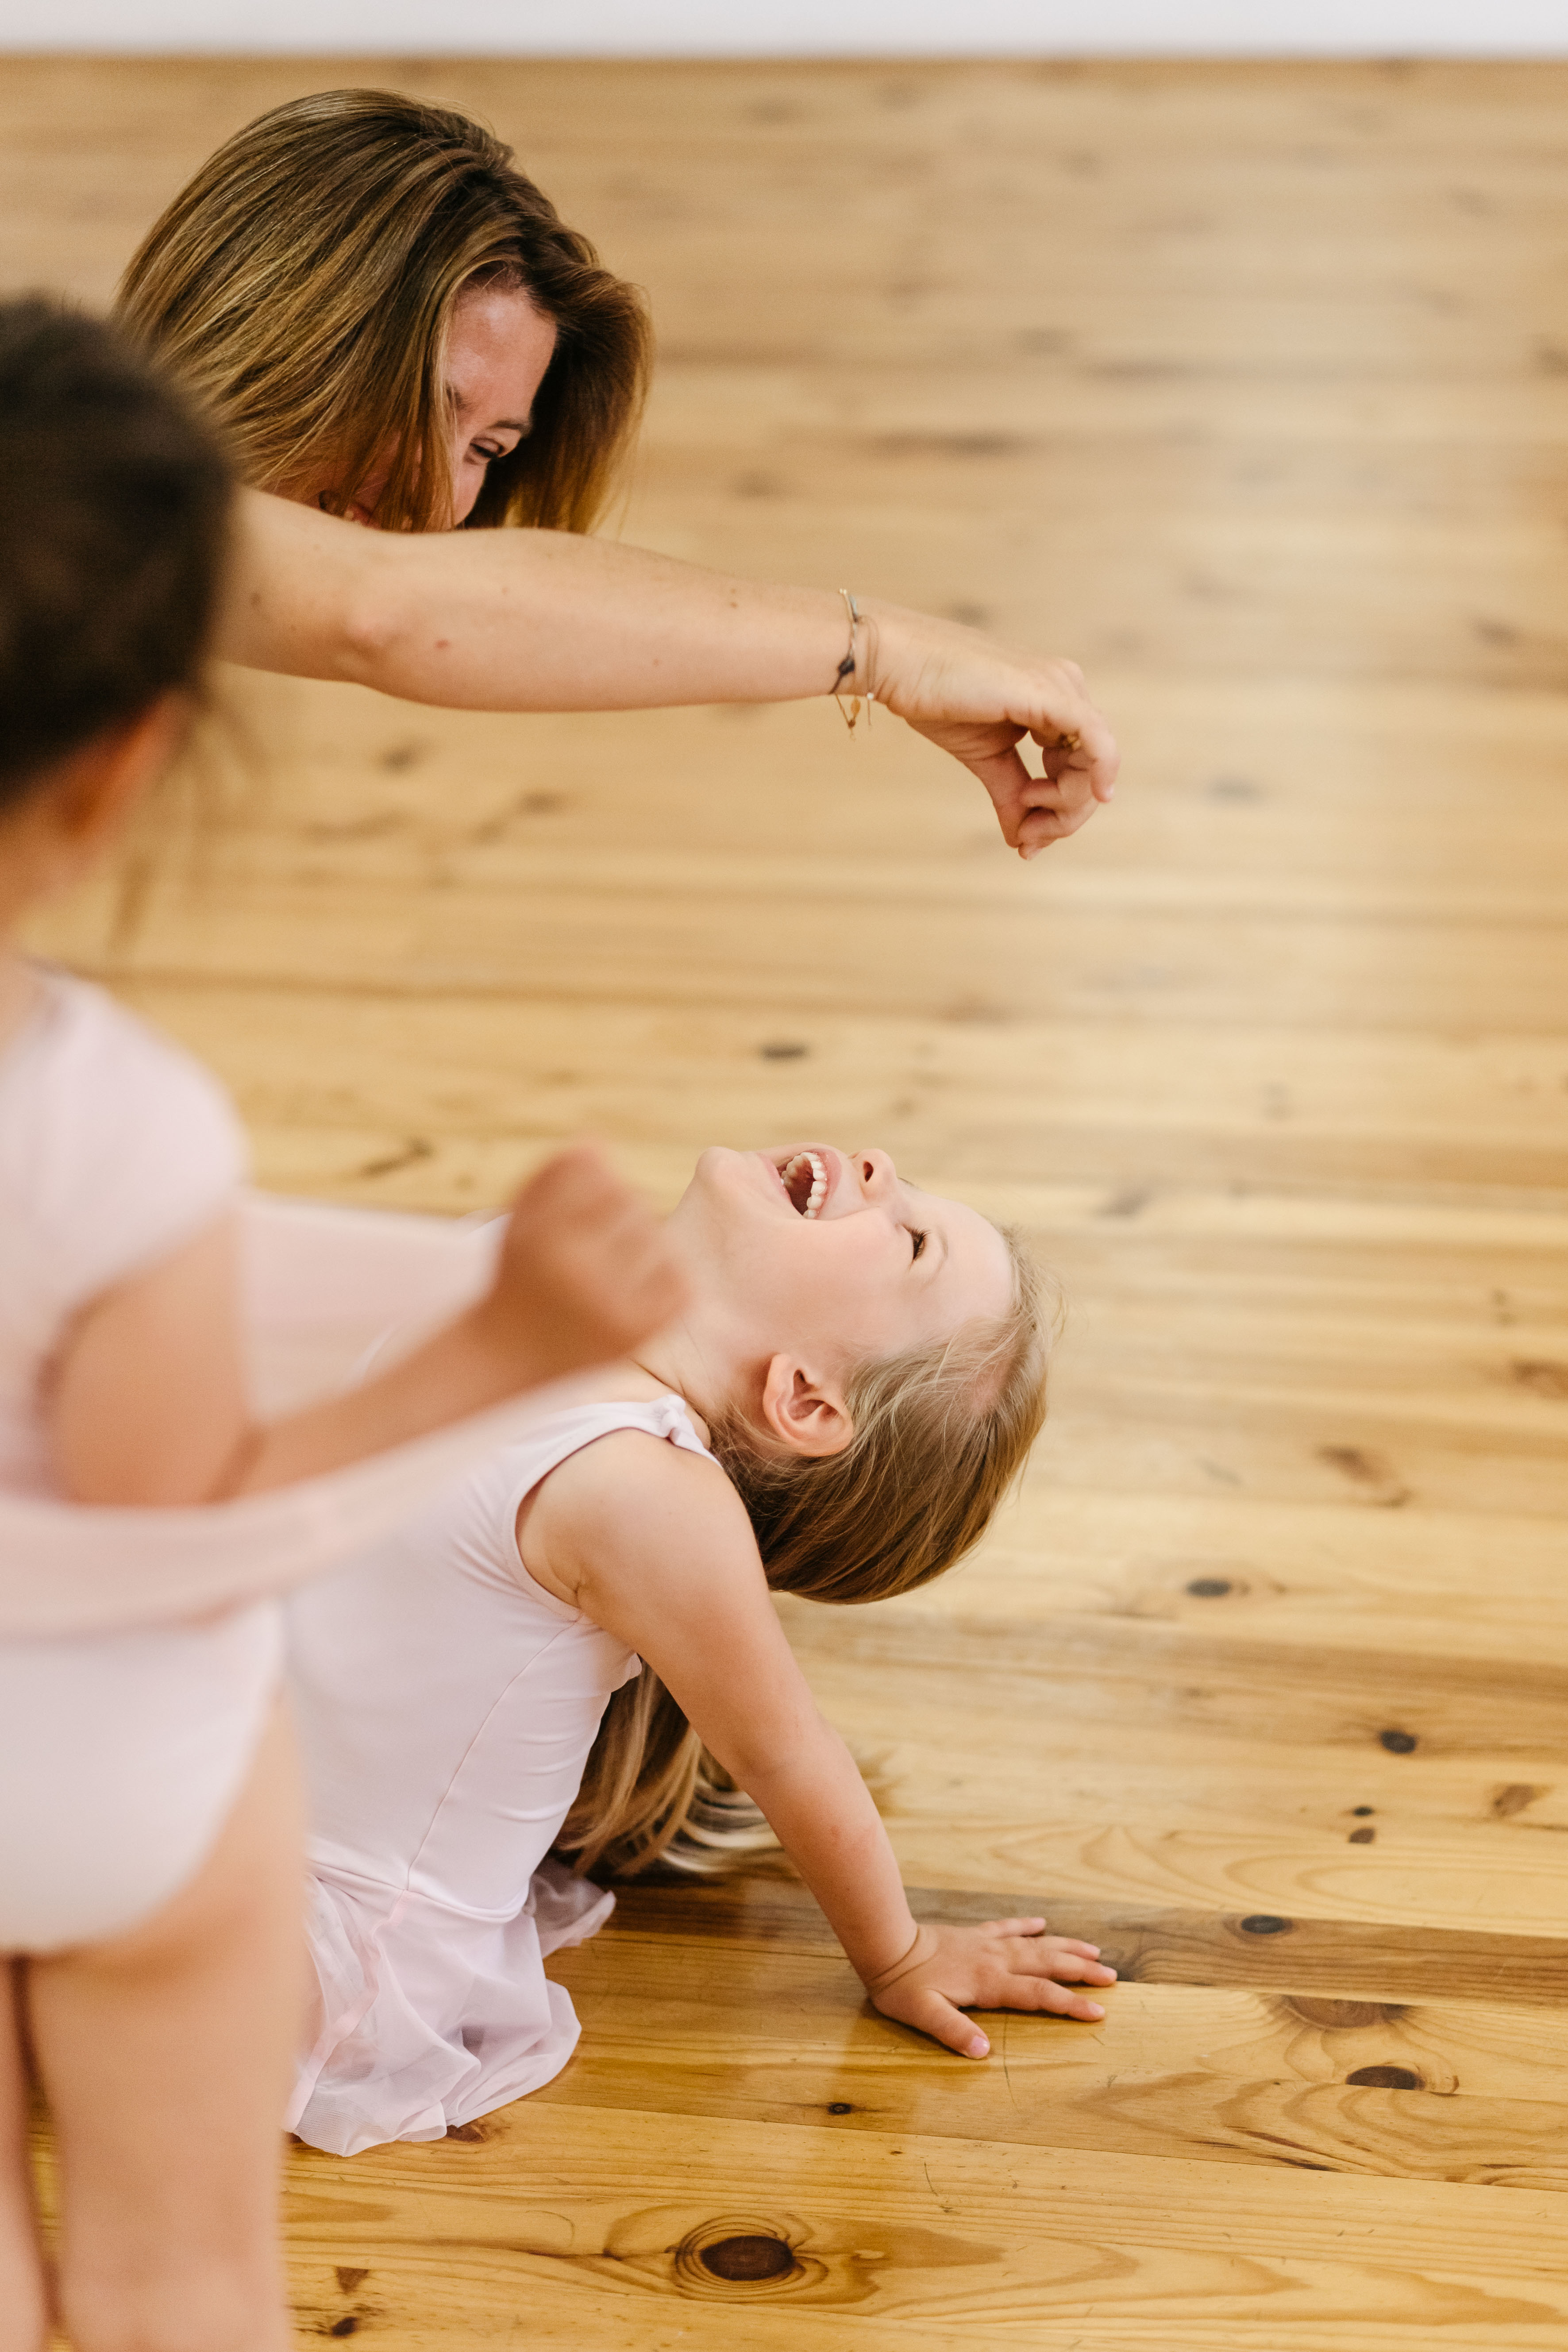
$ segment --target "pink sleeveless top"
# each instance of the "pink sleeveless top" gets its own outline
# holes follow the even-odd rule
[[[547,2082],[564,2065],[580,2031],[568,1995],[543,1977],[543,1956],[595,1931],[615,1898],[546,1858],[574,1799],[605,1705],[640,1663],[618,1640],[534,1583],[519,1562],[514,1529],[520,1504],[550,1470],[600,1436],[626,1428],[704,1454],[682,1402],[672,1394],[650,1402],[584,1404],[556,1413],[521,1442],[499,1452],[352,1567],[289,1601],[291,1688],[311,1811],[310,1940],[320,1995],[314,2045],[300,2067],[288,2126],[310,2144],[344,2155],[389,2139],[428,2140]]]

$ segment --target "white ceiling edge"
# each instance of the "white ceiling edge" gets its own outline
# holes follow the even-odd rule
[[[1173,57],[1568,57],[1568,6],[1556,0],[577,0],[569,10],[550,0],[0,0],[0,52],[412,57],[1049,57],[1141,55]]]

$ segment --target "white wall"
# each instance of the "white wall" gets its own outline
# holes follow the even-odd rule
[[[1568,55],[1568,0],[0,0],[0,50],[406,55]]]

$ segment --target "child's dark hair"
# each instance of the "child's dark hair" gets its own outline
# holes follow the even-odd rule
[[[194,685],[205,650],[223,552],[230,491],[228,468],[213,437],[150,365],[105,324],[40,298],[0,302],[0,813],[16,804],[53,765],[110,728],[133,719],[166,691]]]

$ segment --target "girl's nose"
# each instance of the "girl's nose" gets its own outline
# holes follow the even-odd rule
[[[879,1197],[884,1192],[896,1188],[898,1181],[896,1167],[889,1155],[881,1150],[871,1149],[858,1151],[852,1156],[852,1163],[858,1173],[864,1193],[870,1198]]]

